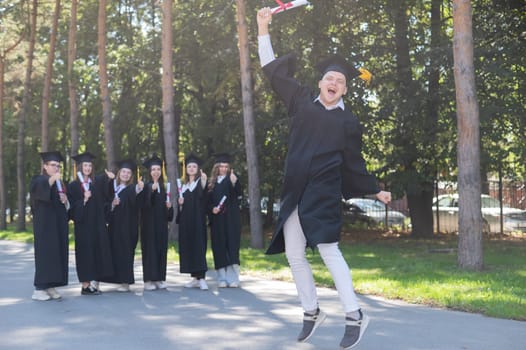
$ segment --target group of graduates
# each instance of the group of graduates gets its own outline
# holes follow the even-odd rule
[[[69,221],[74,223],[76,269],[81,288],[81,295],[100,295],[100,282],[117,284],[117,291],[124,292],[130,291],[130,285],[135,283],[134,270],[135,251],[140,238],[143,272],[144,290],[167,289],[166,276],[168,241],[168,225],[176,216],[176,222],[179,226],[179,241],[180,273],[190,273],[192,279],[184,287],[208,290],[205,279],[208,268],[206,259],[207,243],[207,222],[211,230],[211,242],[217,276],[218,287],[239,287],[239,251],[241,234],[239,200],[242,192],[238,178],[230,168],[230,158],[228,154],[217,154],[210,179],[201,169],[202,160],[191,154],[185,160],[183,181],[178,179],[176,209],[172,205],[170,184],[163,181],[163,160],[154,155],[142,163],[147,170],[148,183],[144,183],[134,160],[124,160],[117,163],[117,173],[106,170],[101,175],[95,175],[93,164],[94,155],[88,152],[72,156],[76,166],[76,179],[66,185],[61,179],[61,164],[63,158],[59,151],[41,152],[42,170],[40,174],[33,177],[30,184],[30,197],[33,220],[35,265],[34,290],[32,299],[41,301],[62,298],[56,288],[68,285]]]

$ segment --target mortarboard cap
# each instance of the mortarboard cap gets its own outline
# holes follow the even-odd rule
[[[152,157],[148,159],[143,162],[143,166],[149,169],[154,165],[157,165],[162,167],[163,164],[163,160],[156,155],[153,155]]]
[[[198,165],[199,167],[202,163],[202,161],[200,158],[193,154],[188,154],[185,159],[185,163],[186,165],[190,163],[194,163]]]
[[[230,154],[226,153],[218,153],[214,155],[215,159],[215,163],[229,163],[231,162],[231,158]]]
[[[50,151],[48,152],[41,152],[39,153],[42,160],[44,162],[54,161],[59,162],[63,162],[64,160],[60,152],[56,151]]]
[[[85,153],[78,154],[74,156],[70,157],[73,159],[78,163],[87,162],[91,162],[97,157],[95,156],[89,152],[83,152]]]
[[[137,168],[136,162],[130,159],[125,159],[127,160],[123,160],[116,162],[118,168],[120,169],[125,168],[129,169],[133,171]]]
[[[323,77],[328,71],[335,71],[344,74],[348,82],[355,77],[361,76],[362,72],[350,64],[346,59],[339,55],[333,55],[323,60],[316,65],[317,70],[321,72]]]

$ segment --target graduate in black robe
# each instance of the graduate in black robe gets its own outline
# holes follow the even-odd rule
[[[168,223],[172,221],[174,216],[174,211],[169,195],[167,195],[163,179],[163,160],[156,156],[153,156],[142,164],[148,169],[148,171],[151,181],[145,185],[141,207],[141,229],[140,234],[142,258],[144,290],[166,289],[166,275],[168,243]]]
[[[108,188],[115,175],[107,171],[103,175],[94,176],[93,163],[95,156],[88,152],[85,152],[71,157],[76,163],[77,174],[76,179],[68,184],[68,198],[71,205],[70,212],[70,218],[74,221],[76,267],[78,278],[82,285],[81,290],[81,295],[99,295],[98,283],[102,278],[113,276],[113,268],[109,237],[107,232],[104,208],[110,194]]]
[[[209,194],[208,203],[209,217],[209,221],[211,229],[211,242],[215,268],[217,273],[218,287],[227,287],[236,288],[240,286],[239,275],[239,268],[240,262],[239,255],[241,231],[239,201],[242,195],[241,185],[238,178],[230,167],[230,155],[226,154],[217,154],[208,188]]]
[[[207,269],[206,253],[207,249],[206,206],[206,197],[207,175],[200,169],[201,161],[197,156],[191,154],[185,158],[185,163],[184,170],[186,174],[184,183],[181,188],[181,192],[178,199],[178,209],[176,221],[179,226],[179,235],[178,239],[180,270],[181,273],[188,273],[194,278],[185,285],[186,288],[199,288],[206,291],[208,288],[205,278]]]
[[[339,348],[348,349],[357,345],[367,327],[368,319],[361,311],[353,286],[349,268],[338,247],[342,222],[342,208],[341,199],[357,195],[375,194],[378,200],[388,204],[392,194],[380,190],[373,175],[368,173],[365,162],[361,154],[362,142],[362,128],[357,118],[344,103],[342,97],[348,92],[347,83],[357,76],[365,76],[368,72],[358,70],[340,56],[334,55],[320,62],[317,67],[321,74],[316,93],[293,78],[295,57],[291,54],[275,58],[270,39],[268,27],[273,14],[269,8],[258,10],[258,52],[263,70],[273,89],[285,104],[290,120],[288,147],[279,218],[267,254],[281,253],[285,251],[304,311],[303,327],[297,339],[301,342],[306,341],[326,317],[319,308],[313,276],[305,252],[306,247],[317,249],[332,276],[345,312],[346,329]]]
[[[52,151],[39,153],[43,162],[42,173],[33,177],[30,183],[30,196],[31,210],[33,217],[34,248],[35,266],[34,284],[35,288],[32,299],[41,301],[62,298],[55,288],[68,285],[68,255],[69,251],[68,240],[68,214],[69,204],[65,190],[65,184],[61,181],[60,164],[64,160],[60,152]]]
[[[135,250],[138,242],[139,204],[144,184],[140,178],[135,186],[133,179],[133,172],[136,167],[136,163],[132,160],[124,160],[117,163],[119,169],[113,184],[113,198],[111,202],[106,204],[106,214],[108,225],[108,231],[112,255],[114,274],[110,277],[100,279],[104,282],[115,283],[121,284],[117,290],[121,292],[126,292],[130,291],[129,285],[135,283],[134,274],[134,264]]]

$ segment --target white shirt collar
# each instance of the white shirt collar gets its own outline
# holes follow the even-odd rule
[[[343,98],[340,98],[336,105],[329,107],[325,107],[323,103],[322,103],[320,99],[320,95],[318,95],[318,96],[314,101],[314,102],[319,101],[326,109],[327,110],[332,110],[338,108],[345,110],[344,101],[343,103]]]

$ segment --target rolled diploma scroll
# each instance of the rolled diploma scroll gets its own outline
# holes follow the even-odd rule
[[[177,179],[177,184],[178,188],[179,198],[183,198],[182,184],[180,179]]]
[[[218,205],[219,208],[222,209],[225,201],[226,201],[227,197],[225,194],[221,199]]]
[[[167,203],[170,202],[171,192],[170,193],[171,189],[171,185],[170,182],[167,182],[166,187],[166,201]]]
[[[57,189],[59,193],[64,193],[62,185],[60,180],[58,178],[56,181]]]
[[[79,179],[83,185],[85,191],[88,191],[89,189],[89,183],[84,182],[84,179],[81,172],[79,172],[81,171],[77,172],[77,175]]]
[[[117,190],[118,190],[117,187],[117,182],[115,178],[113,182],[114,191],[114,195],[116,197],[114,197],[115,199],[119,198]]]
[[[274,14],[282,12],[286,10],[288,10],[302,6],[309,5],[310,3],[306,0],[297,0],[282,4],[285,6],[279,6],[271,9],[271,13]]]

